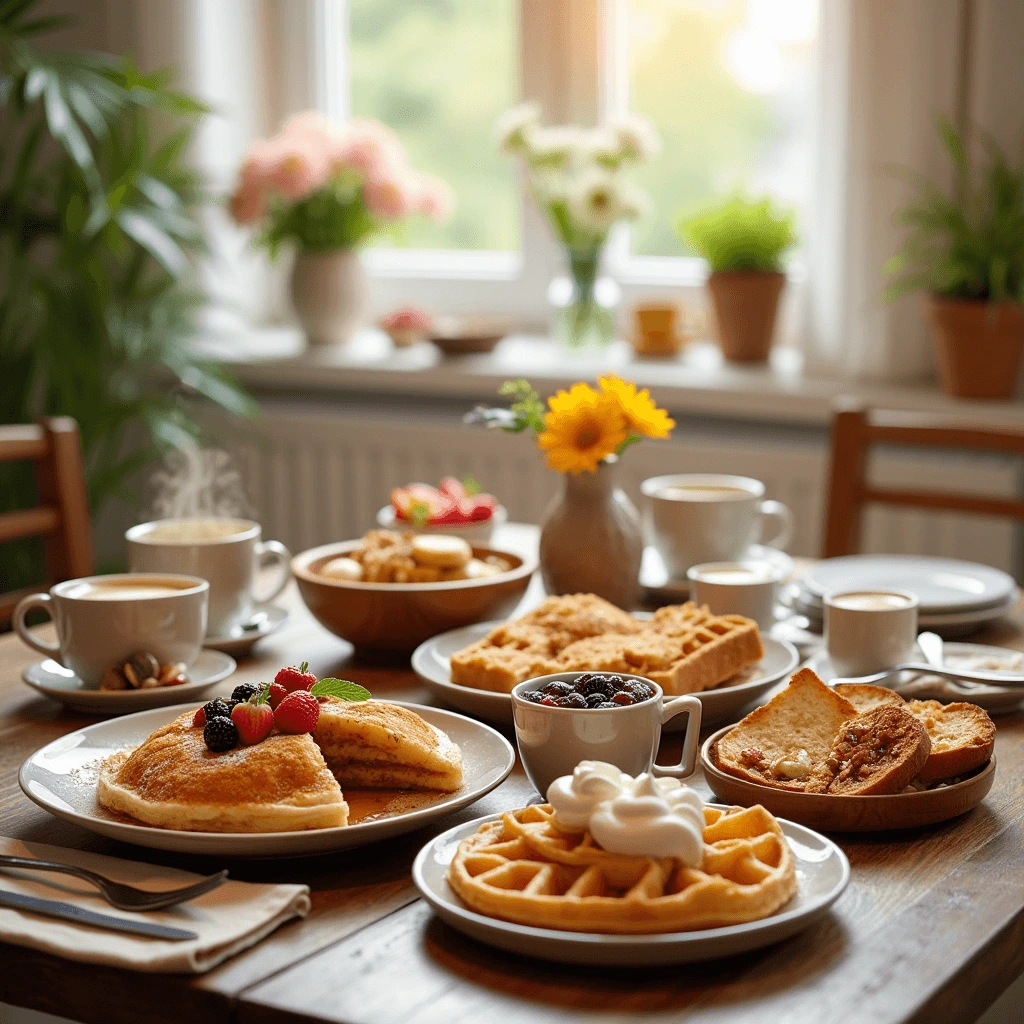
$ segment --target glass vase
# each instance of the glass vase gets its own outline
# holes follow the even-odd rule
[[[554,279],[549,288],[548,297],[553,309],[555,334],[562,345],[569,349],[606,346],[615,338],[615,312],[620,296],[618,285],[610,278],[599,276],[602,247],[581,249],[566,249],[568,274]]]

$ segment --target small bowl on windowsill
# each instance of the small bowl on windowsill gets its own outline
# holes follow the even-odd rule
[[[393,505],[389,504],[378,511],[376,519],[380,527],[401,532],[427,533],[460,537],[468,541],[486,545],[490,542],[495,528],[506,523],[508,518],[507,509],[502,505],[498,505],[488,519],[456,524],[436,524],[426,523],[419,527],[409,520],[398,518]]]
[[[465,315],[463,316],[446,316],[437,318],[427,336],[446,356],[486,353],[493,351],[500,340],[513,332],[513,326],[510,320],[503,317],[480,315]]]

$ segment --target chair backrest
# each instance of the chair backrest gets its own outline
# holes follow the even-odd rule
[[[1024,521],[1024,499],[880,487],[869,484],[865,478],[867,455],[871,446],[877,444],[936,449],[964,450],[1024,456],[1024,429],[970,425],[926,414],[872,410],[844,399],[836,405],[832,426],[830,483],[823,557],[832,557],[858,553],[863,509],[866,505],[877,504],[986,515]]]
[[[38,536],[43,538],[46,584],[94,574],[94,560],[92,534],[78,426],[73,419],[65,417],[44,418],[38,425],[0,426],[0,462],[33,461],[39,505],[28,509],[21,509],[0,513],[0,543]],[[14,607],[27,590],[0,594],[0,628],[7,628]]]

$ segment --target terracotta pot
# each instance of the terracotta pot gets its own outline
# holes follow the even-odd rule
[[[720,345],[726,359],[731,361],[754,362],[767,360],[770,352],[779,298],[785,283],[785,275],[780,273],[745,271],[711,273],[708,281]]]
[[[365,320],[368,306],[367,280],[357,252],[353,250],[338,250],[325,252],[301,252],[296,255],[291,278],[291,295],[293,307],[310,343],[316,345],[345,343]]]
[[[555,497],[545,514],[540,538],[540,566],[546,590],[550,594],[593,593],[628,611],[635,607],[640,595],[639,571],[643,547],[640,518],[636,508],[622,489],[615,485],[615,464],[605,462],[594,473],[564,474],[562,492]]]
[[[1000,399],[1011,399],[1015,392],[1024,344],[1024,306],[1007,302],[996,305],[980,300],[960,300],[931,295],[926,299],[926,307],[933,323],[933,333],[941,385],[946,393],[954,397]]]

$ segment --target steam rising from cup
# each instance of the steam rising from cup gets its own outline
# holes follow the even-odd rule
[[[150,479],[151,498],[145,519],[212,517],[250,518],[254,510],[246,493],[242,476],[228,453],[217,448],[201,448],[197,444],[170,452]]]

